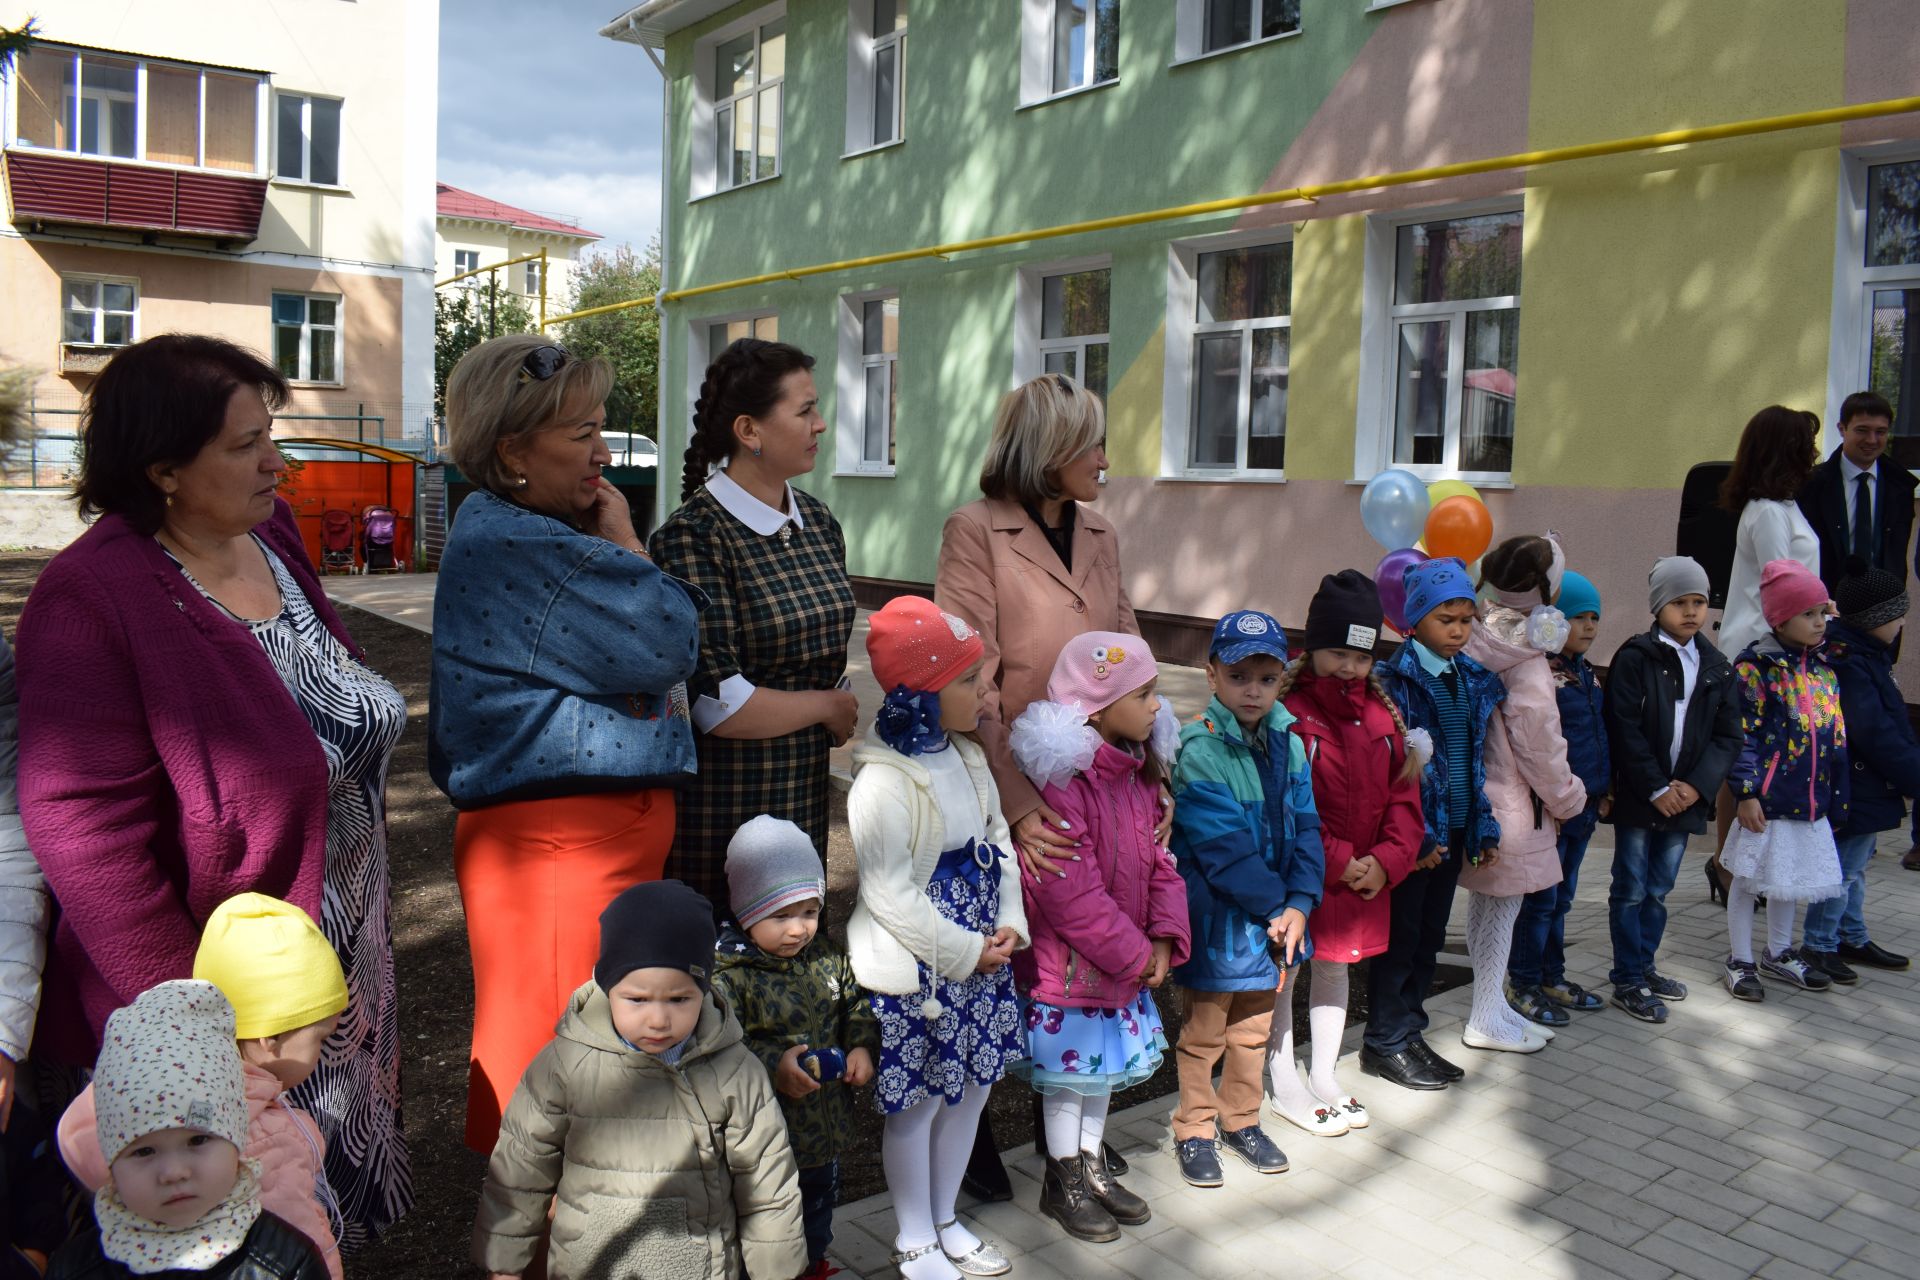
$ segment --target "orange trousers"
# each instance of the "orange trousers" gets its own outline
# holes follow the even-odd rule
[[[1171,1122],[1176,1142],[1196,1137],[1214,1138],[1216,1121],[1222,1130],[1236,1130],[1257,1122],[1263,1093],[1262,1082],[1276,994],[1273,990],[1210,992],[1184,989],[1186,1017],[1174,1050],[1180,1098]],[[1213,1085],[1213,1068],[1224,1058],[1218,1090]]]
[[[653,789],[512,801],[457,815],[453,868],[466,915],[474,982],[474,1015],[465,1142],[471,1150],[489,1154],[496,1144],[503,1109],[529,1063],[551,1038],[573,992],[590,977],[599,952],[598,917],[611,900],[634,883],[660,879],[675,827],[675,798],[669,789]]]

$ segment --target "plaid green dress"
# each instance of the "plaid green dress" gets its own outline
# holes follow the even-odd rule
[[[669,517],[650,538],[651,555],[663,570],[700,587],[712,600],[700,617],[700,658],[689,686],[689,697],[715,696],[722,681],[737,674],[758,688],[786,691],[831,690],[843,676],[856,608],[848,576],[843,532],[824,503],[796,489],[793,493],[803,525],[763,537],[732,515],[703,487]],[[679,796],[676,835],[665,873],[698,889],[725,915],[728,903],[724,866],[727,845],[739,825],[761,813],[790,820],[810,834],[824,864],[827,848],[830,737],[824,726],[816,725],[776,739],[738,740],[697,733],[698,776]]]

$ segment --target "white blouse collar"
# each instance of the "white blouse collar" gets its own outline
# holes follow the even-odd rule
[[[728,476],[725,470],[716,470],[707,479],[706,488],[726,511],[760,536],[772,536],[790,521],[797,528],[804,528],[804,521],[790,484],[785,487],[786,512],[781,511],[764,503]]]

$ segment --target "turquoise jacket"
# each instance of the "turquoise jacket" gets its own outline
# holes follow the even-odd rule
[[[1309,915],[1321,900],[1324,882],[1324,851],[1304,745],[1289,730],[1296,717],[1276,703],[1260,729],[1264,751],[1249,742],[1235,716],[1215,699],[1201,718],[1183,727],[1173,778],[1175,803],[1172,851],[1186,886],[1192,933],[1192,957],[1172,973],[1176,984],[1202,991],[1274,990],[1279,978],[1266,930],[1269,922],[1290,907]],[[1311,956],[1311,939],[1306,937],[1295,959]]]

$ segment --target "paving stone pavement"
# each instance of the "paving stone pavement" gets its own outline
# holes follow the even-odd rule
[[[1346,1034],[1339,1076],[1371,1109],[1371,1126],[1334,1139],[1310,1137],[1267,1113],[1262,1122],[1291,1158],[1290,1172],[1264,1178],[1229,1157],[1224,1188],[1192,1189],[1179,1180],[1168,1133],[1171,1096],[1114,1115],[1108,1134],[1134,1167],[1125,1182],[1153,1203],[1154,1220],[1106,1246],[1073,1242],[1036,1211],[1041,1163],[1029,1145],[1007,1154],[1016,1195],[1010,1204],[961,1204],[962,1217],[1013,1259],[1013,1280],[1371,1277],[1585,1280],[1738,1279],[1913,1280],[1920,1263],[1920,973],[1865,972],[1858,987],[1811,994],[1769,983],[1764,1003],[1736,1003],[1718,982],[1726,947],[1724,909],[1708,903],[1697,838],[1673,894],[1660,969],[1691,987],[1663,1027],[1648,1026],[1612,1009],[1581,1016],[1539,1055],[1475,1053],[1457,1039],[1471,993],[1463,986],[1430,1002],[1430,1042],[1469,1071],[1465,1083],[1438,1094],[1403,1091],[1358,1072],[1359,1027]],[[1920,874],[1900,869],[1906,833],[1887,832],[1869,874],[1868,922],[1876,941],[1896,951],[1920,954]],[[1611,853],[1604,827],[1590,852],[1569,927],[1569,965],[1575,980],[1603,989],[1610,950],[1604,912]],[[884,1193],[838,1209],[832,1255],[848,1277],[889,1277],[894,1224]],[[1462,953],[1463,897],[1449,949]]]

